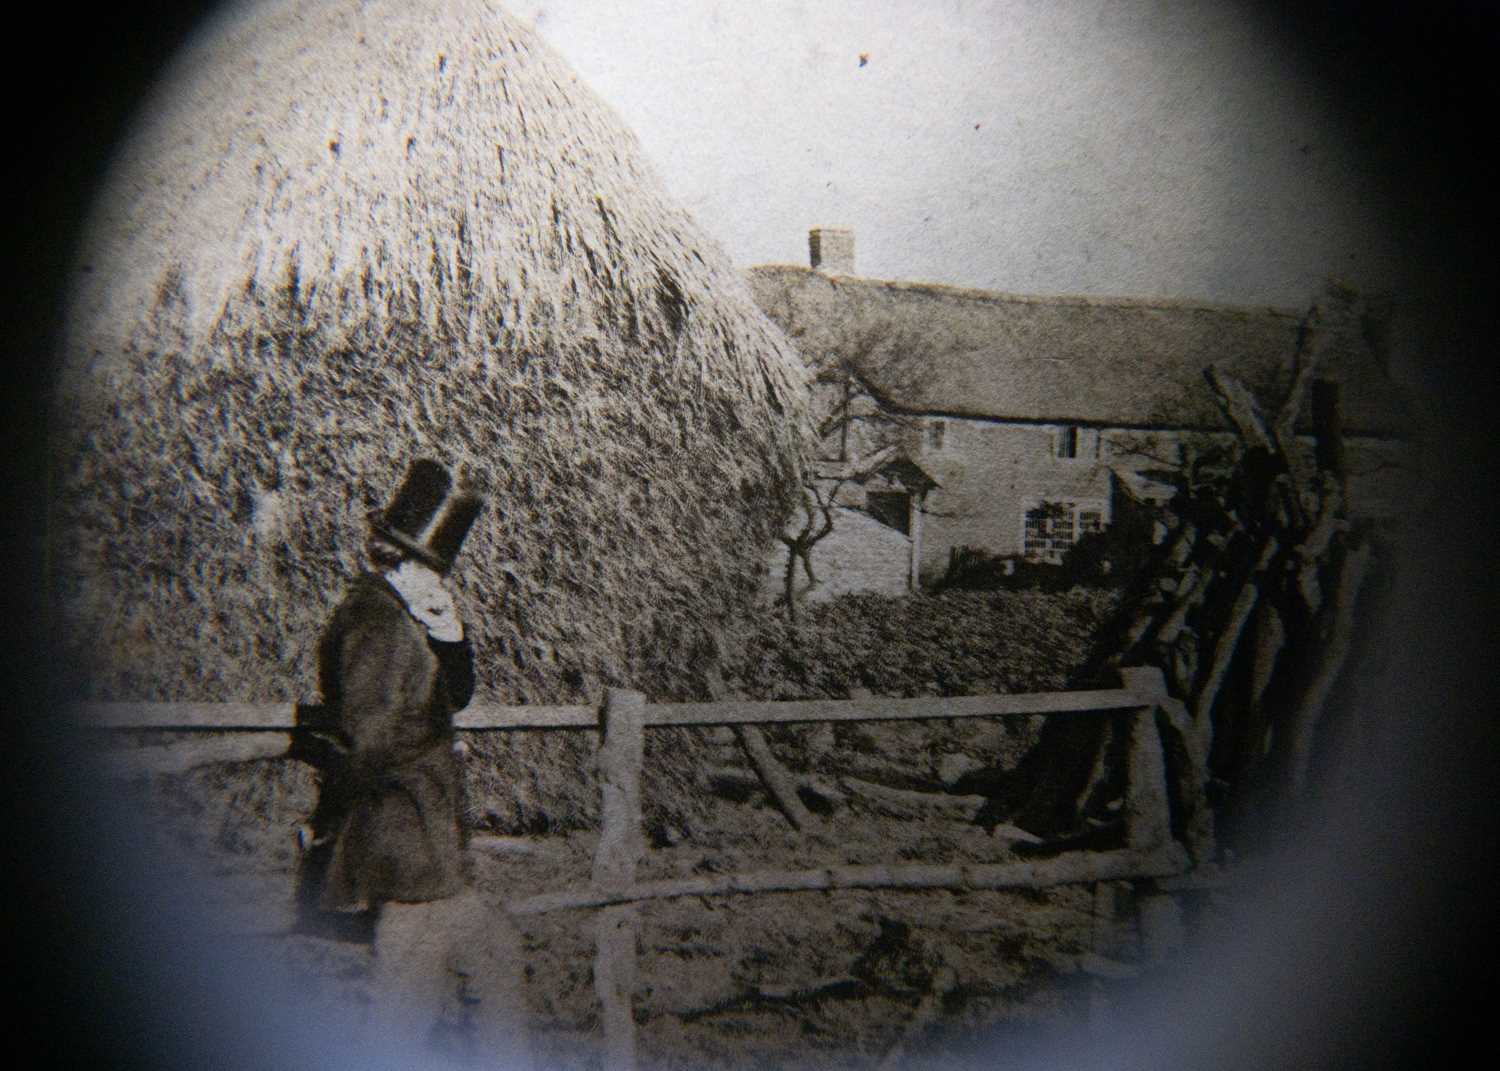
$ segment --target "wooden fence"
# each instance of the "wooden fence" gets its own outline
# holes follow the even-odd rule
[[[651,704],[634,691],[610,690],[601,706],[524,706],[470,705],[454,719],[459,730],[590,729],[599,732],[598,766],[602,790],[601,833],[589,885],[526,898],[507,905],[516,914],[587,908],[599,909],[594,983],[601,1007],[606,1069],[636,1067],[633,1007],[636,974],[637,910],[642,901],[673,897],[862,888],[990,889],[1169,878],[1189,870],[1189,854],[1171,836],[1165,758],[1157,717],[1175,715],[1159,669],[1122,670],[1122,689],[932,698]],[[635,875],[646,848],[640,804],[644,730],[655,726],[700,726],[999,717],[1041,714],[1067,717],[1121,714],[1130,717],[1124,847],[1108,851],[1067,851],[1046,859],[990,864],[890,864],[760,872],[640,882]],[[312,708],[289,704],[184,703],[93,703],[80,706],[83,725],[114,731],[159,730],[181,735],[167,742],[119,751],[116,758],[155,771],[187,768],[204,762],[286,756]]]

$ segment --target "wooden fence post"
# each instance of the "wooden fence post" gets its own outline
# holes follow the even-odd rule
[[[601,834],[594,860],[593,879],[602,891],[627,891],[635,882],[637,862],[644,848],[640,793],[645,697],[639,692],[610,689],[601,710],[601,741],[597,759],[602,791]],[[637,1064],[633,1000],[636,982],[638,910],[634,904],[605,907],[599,914],[594,975],[596,993],[600,999],[605,1071],[633,1071]]]
[[[1157,721],[1159,708],[1171,701],[1162,670],[1152,666],[1125,668],[1120,671],[1123,687],[1156,700],[1133,715],[1128,758],[1126,798],[1127,844],[1134,849],[1150,851],[1171,842],[1170,810],[1164,747]],[[1183,946],[1180,906],[1171,895],[1160,891],[1154,881],[1137,882],[1137,919],[1142,942],[1149,961],[1160,962]]]
[[[1162,805],[1166,831],[1170,832],[1171,806],[1178,807],[1179,833],[1195,865],[1211,862],[1215,853],[1214,815],[1205,795],[1208,779],[1207,746],[1212,734],[1207,722],[1199,723],[1185,704],[1168,693],[1162,671],[1154,666],[1126,668],[1120,671],[1124,687],[1141,695],[1155,698],[1155,733],[1158,738],[1154,750],[1166,759],[1163,771],[1169,802]],[[1151,736],[1151,731],[1142,725],[1134,743],[1145,747]],[[1154,774],[1143,768],[1139,773],[1143,779],[1154,778]],[[1142,753],[1142,761],[1154,763],[1158,761]],[[1137,770],[1129,773],[1132,784],[1136,783]]]
[[[1133,849],[1149,850],[1167,843],[1171,837],[1164,750],[1157,724],[1157,702],[1139,708],[1132,717],[1127,764],[1125,804],[1127,846]],[[1166,699],[1168,694],[1161,668],[1147,666],[1120,669],[1123,687],[1149,697]]]

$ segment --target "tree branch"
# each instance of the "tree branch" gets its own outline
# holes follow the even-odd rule
[[[1261,448],[1272,454],[1279,453],[1279,445],[1270,432],[1252,393],[1232,375],[1217,366],[1212,366],[1205,370],[1205,375],[1214,392],[1216,400],[1221,410],[1248,446]]]
[[[1316,673],[1300,699],[1287,730],[1289,763],[1287,790],[1292,799],[1301,794],[1305,787],[1316,733],[1332,690],[1349,657],[1356,625],[1356,612],[1359,596],[1370,571],[1374,557],[1368,544],[1361,544],[1350,551],[1342,564],[1334,596],[1329,632]]]
[[[763,785],[794,829],[801,831],[814,825],[814,819],[799,797],[795,782],[787,770],[775,757],[759,726],[747,724],[735,726],[735,732]]]

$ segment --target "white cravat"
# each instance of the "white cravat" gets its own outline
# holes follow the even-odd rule
[[[443,585],[439,574],[427,566],[415,560],[406,559],[396,568],[385,573],[385,577],[402,597],[412,615],[427,628],[429,635],[437,641],[456,642],[463,640],[464,632],[451,595]]]

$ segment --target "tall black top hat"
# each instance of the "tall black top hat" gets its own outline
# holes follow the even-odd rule
[[[412,463],[387,508],[370,514],[371,526],[377,534],[441,573],[449,572],[473,522],[484,506],[483,498],[463,488],[450,494],[452,480],[446,469],[438,461],[419,459]]]

